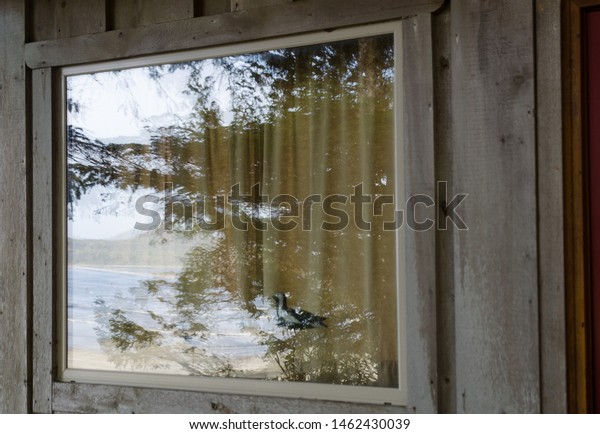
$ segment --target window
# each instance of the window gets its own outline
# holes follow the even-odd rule
[[[61,380],[105,383],[403,404],[405,400],[404,245],[395,210],[403,203],[403,169],[400,23],[391,23],[313,35],[117,62],[63,68],[64,148],[62,283]]]

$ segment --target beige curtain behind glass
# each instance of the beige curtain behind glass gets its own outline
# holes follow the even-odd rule
[[[382,49],[389,41],[369,37],[359,41],[356,51],[341,44],[337,49],[344,54],[334,57],[340,64],[339,71],[328,75],[299,63],[310,59],[310,47],[304,53],[309,59],[298,58],[294,90],[303,89],[292,94],[294,110],[283,110],[282,115],[265,129],[262,191],[272,199],[281,194],[292,195],[302,202],[311,195],[344,195],[349,203],[335,205],[349,214],[349,225],[343,229],[328,231],[321,228],[323,221],[336,222],[336,218],[324,216],[321,205],[313,205],[312,230],[306,231],[299,227],[288,232],[278,231],[271,226],[262,235],[262,279],[265,296],[279,291],[289,294],[290,304],[328,317],[326,329],[302,330],[292,336],[289,348],[293,354],[287,361],[293,368],[292,379],[330,383],[397,385],[397,355],[395,234],[382,231],[381,217],[373,219],[372,204],[364,206],[365,220],[373,222],[371,231],[357,228],[349,198],[355,185],[362,184],[364,195],[394,195],[394,155],[393,84],[390,77],[384,77],[385,63],[393,60],[382,55]],[[344,77],[353,61],[355,74],[350,78]],[[359,79],[353,86],[348,83],[355,78]]]

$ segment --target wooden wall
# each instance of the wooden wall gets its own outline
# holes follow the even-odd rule
[[[459,412],[539,412],[540,408],[537,248],[536,202],[534,40],[534,10],[530,2],[457,2],[452,5],[452,33],[456,40],[452,54],[452,83],[453,89],[452,110],[455,117],[453,183],[455,191],[468,192],[470,196],[462,214],[470,229],[456,234],[454,245],[458,268],[455,269],[455,311],[462,313],[456,316],[456,387],[460,397],[456,405]],[[494,396],[493,402],[481,399],[481,392]]]
[[[433,136],[425,139],[434,146],[434,165],[429,168],[436,179],[448,181],[449,193],[469,193],[459,212],[469,226],[469,231],[441,231],[426,240],[419,260],[435,263],[434,275],[416,274],[427,286],[427,303],[409,307],[430,318],[421,330],[408,330],[411,357],[428,357],[428,363],[413,378],[409,392],[419,404],[408,408],[379,407],[194,393],[176,394],[172,392],[106,386],[58,385],[54,388],[55,406],[36,403],[35,411],[80,412],[84,411],[151,412],[161,411],[308,412],[432,411],[447,412],[562,412],[566,410],[564,319],[564,285],[562,249],[562,184],[560,112],[560,0],[449,0],[436,14],[407,19],[409,35],[427,29],[433,49],[430,56],[418,60],[433,67],[433,94],[427,107],[419,107],[423,116],[432,116]],[[305,0],[59,0],[0,0],[0,96],[0,384],[0,412],[25,412],[32,408],[32,390],[28,385],[35,376],[30,347],[37,342],[31,327],[33,267],[32,210],[28,198],[32,196],[31,144],[35,139],[26,107],[32,93],[30,76],[24,65],[24,42],[41,43],[84,35],[105,34],[108,42],[112,31],[131,31],[143,36],[144,26],[175,22],[188,23],[195,17],[214,16],[213,25],[252,9],[290,3],[302,4]],[[394,3],[390,0],[350,1],[338,13],[357,16],[369,7]],[[432,337],[428,340],[411,340],[411,332]],[[428,42],[416,35],[415,46]],[[253,31],[262,31],[258,22]],[[398,0],[404,6],[411,1]]]
[[[23,2],[14,0],[1,0],[0,5],[0,83],[0,412],[24,412],[28,410],[29,392],[28,383],[30,376],[29,368],[28,333],[30,290],[29,278],[28,247],[29,192],[28,187],[29,149],[27,144],[26,91],[26,72],[24,62],[25,10]]]
[[[235,11],[239,11],[291,2],[295,0],[137,0],[32,0],[28,15],[30,22],[30,33],[28,41],[42,41],[103,32],[113,30],[126,29],[196,17],[214,15]]]

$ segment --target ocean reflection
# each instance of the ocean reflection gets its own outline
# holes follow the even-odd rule
[[[339,304],[328,309],[328,326],[309,329],[294,329],[282,324],[277,315],[277,304],[269,297],[260,295],[251,300],[252,310],[247,310],[248,303],[243,303],[223,287],[206,288],[190,311],[182,301],[185,297],[175,289],[177,278],[173,268],[150,271],[133,267],[103,269],[73,266],[69,268],[70,287],[77,287],[78,291],[69,293],[69,315],[70,329],[69,342],[70,366],[74,368],[89,368],[89,359],[94,358],[97,366],[139,372],[251,378],[277,380],[324,382],[335,384],[376,384],[378,376],[377,365],[369,354],[358,354],[352,348],[362,340],[364,323],[373,319],[374,313],[362,311],[354,304]]]

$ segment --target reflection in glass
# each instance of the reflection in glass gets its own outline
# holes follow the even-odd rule
[[[387,35],[212,59],[67,77],[68,367],[74,368],[394,387],[399,386],[396,307],[396,233],[383,230],[383,222],[393,220],[393,206],[372,207],[375,198],[394,195],[394,77],[393,36]],[[356,203],[356,185],[367,200]]]

